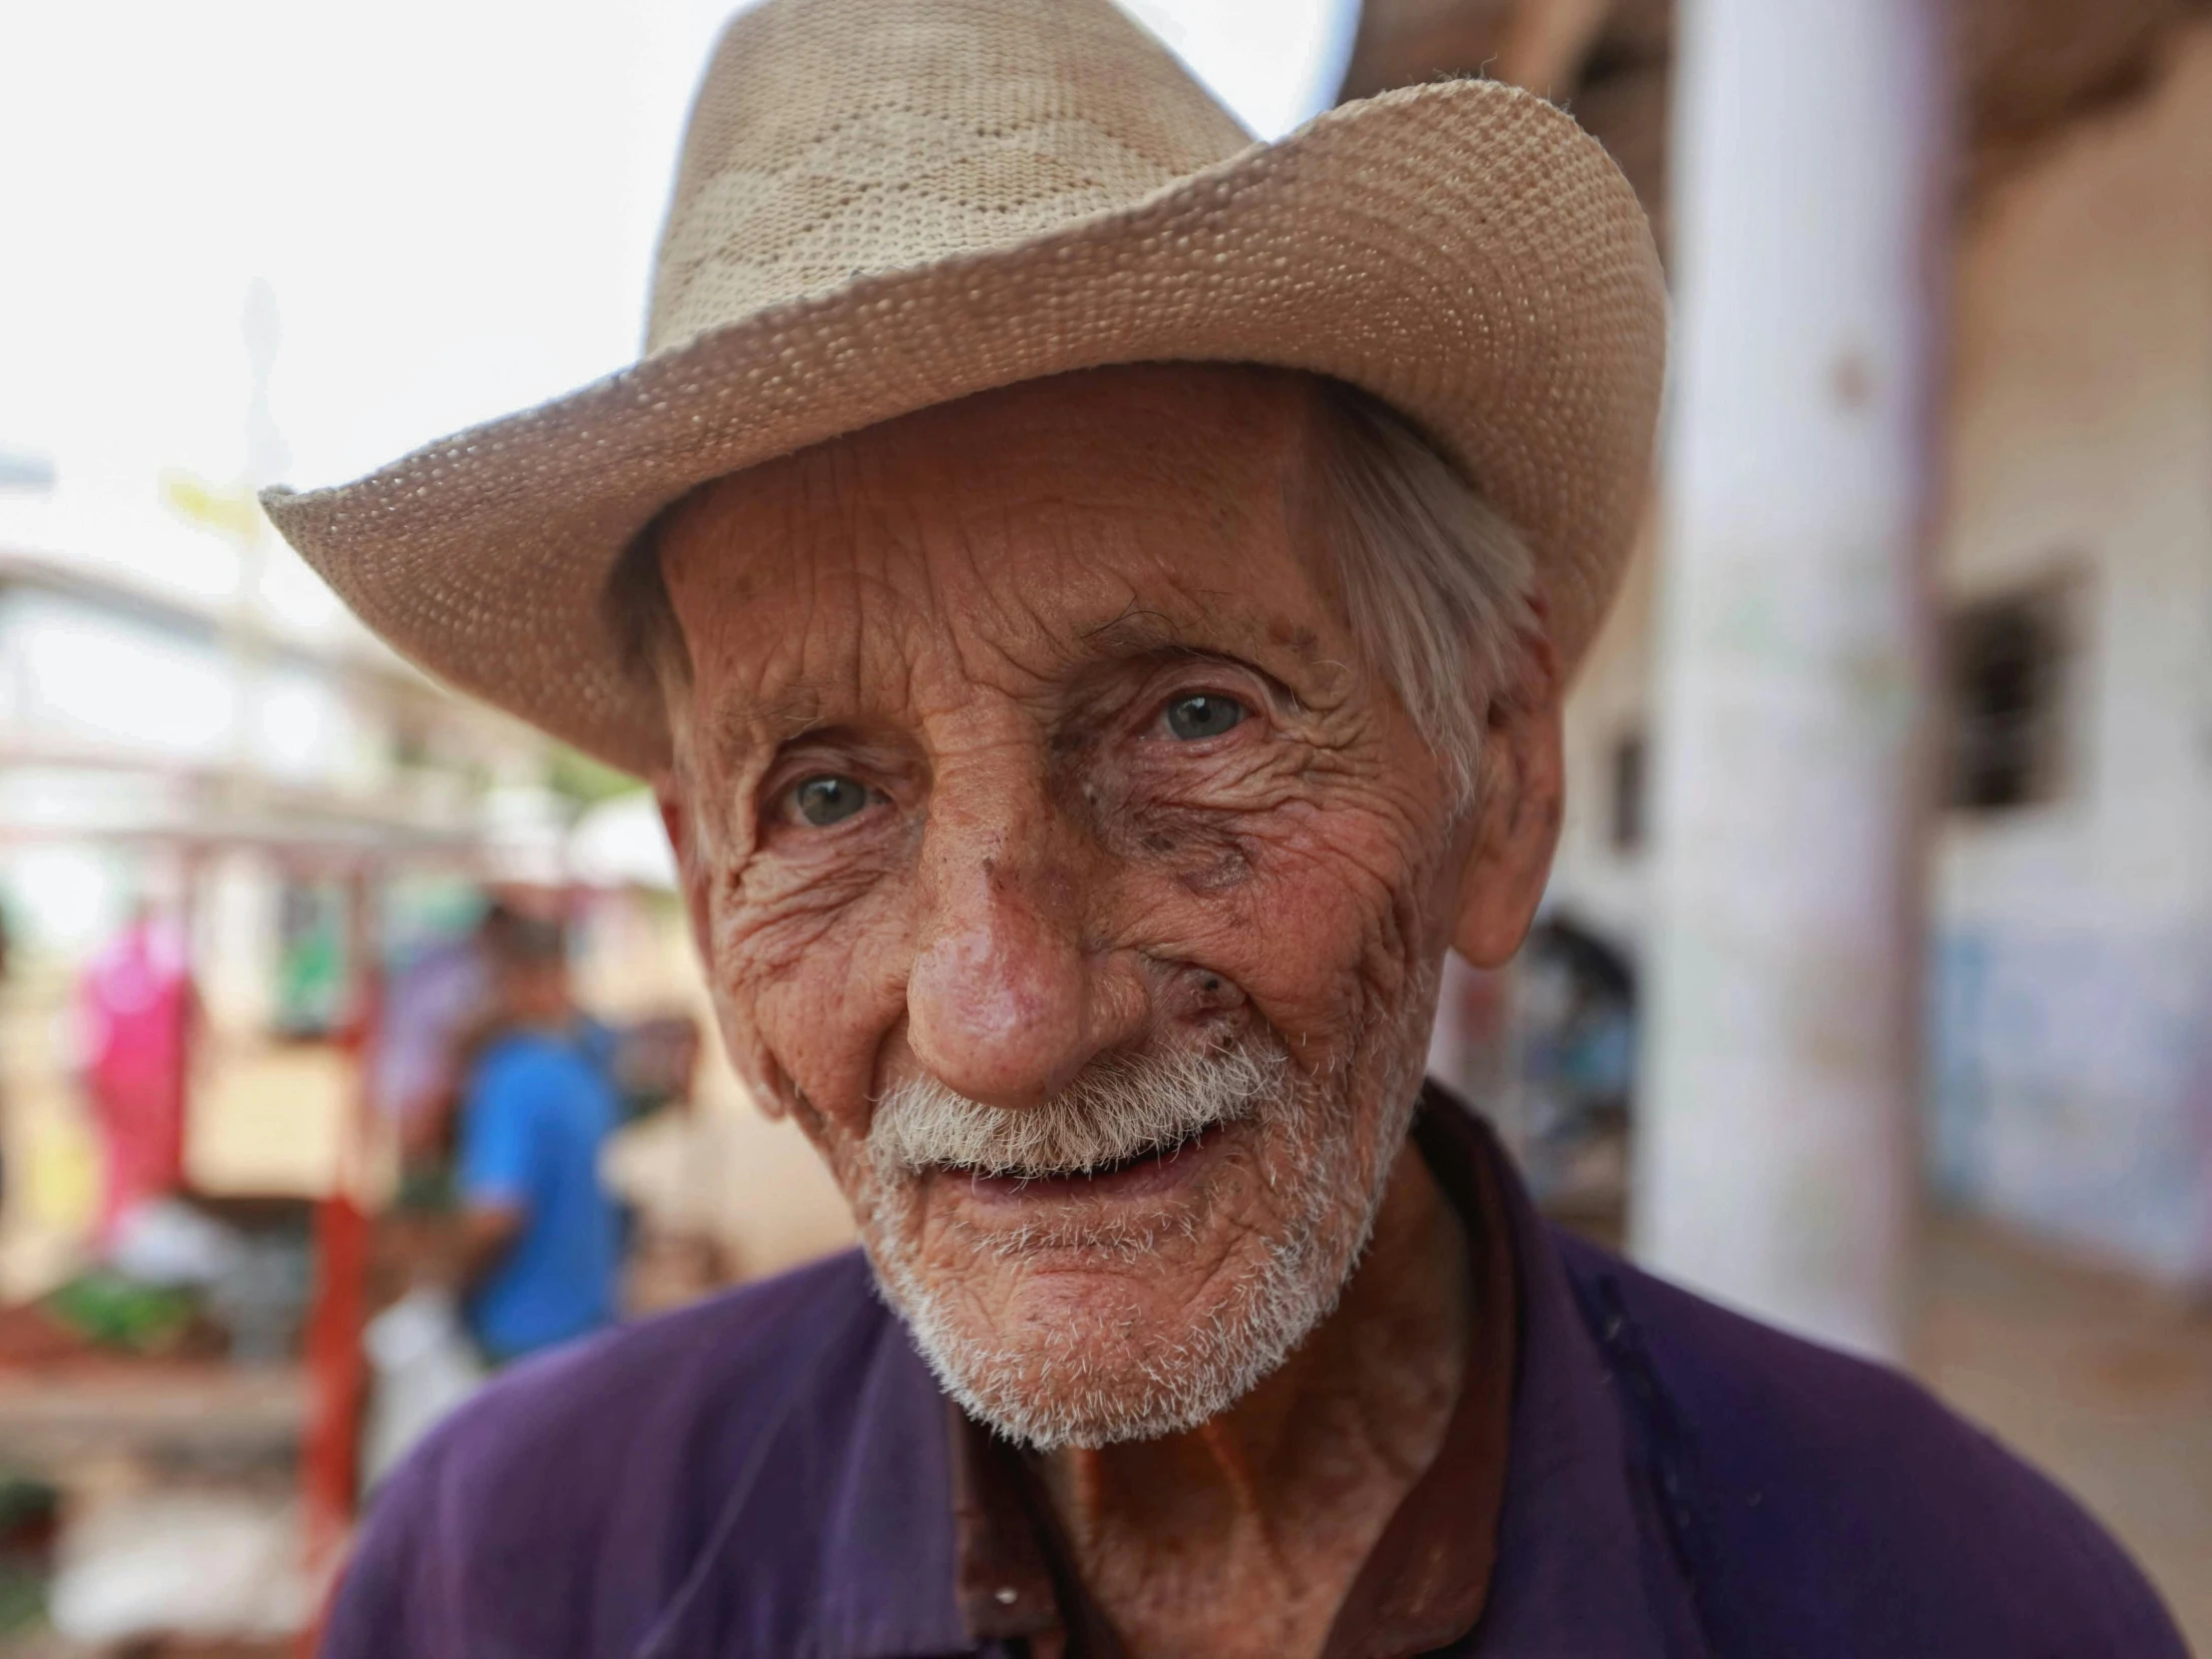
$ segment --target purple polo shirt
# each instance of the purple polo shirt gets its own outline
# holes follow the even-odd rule
[[[1778,1334],[1669,1287],[1542,1224],[1478,1121],[1432,1087],[1422,1145],[1431,1159],[1489,1160],[1516,1258],[1521,1325],[1497,1551],[1478,1623],[1439,1654],[1587,1659],[2184,1658],[2186,1649],[2155,1595],[2122,1552],[2057,1489],[1899,1376]],[[434,1433],[380,1494],[335,1602],[322,1652],[335,1659],[916,1659],[1020,1655],[1021,1643],[971,1638],[959,1612],[953,1488],[942,1395],[853,1252],[519,1368]]]

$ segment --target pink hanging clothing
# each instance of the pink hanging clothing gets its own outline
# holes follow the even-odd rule
[[[158,919],[135,921],[92,962],[80,986],[79,1002],[86,1042],[86,1084],[102,1144],[105,1173],[99,1237],[108,1240],[121,1217],[142,1202],[177,1190],[183,1178],[186,1043],[191,996],[183,943],[177,928]]]

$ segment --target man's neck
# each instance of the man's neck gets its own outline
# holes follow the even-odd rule
[[[1085,1583],[1134,1656],[1181,1653],[1293,1655],[1320,1653],[1338,1608],[1401,1499],[1434,1457],[1459,1395],[1468,1343],[1471,1299],[1465,1240],[1456,1217],[1409,1140],[1393,1168],[1371,1246],[1335,1312],[1283,1367],[1228,1411],[1189,1433],[1088,1451],[1065,1450],[1045,1460],[1044,1477]]]

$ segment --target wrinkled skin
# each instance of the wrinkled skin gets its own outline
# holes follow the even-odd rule
[[[1167,1345],[1206,1317],[1285,1225],[1265,1127],[1237,1123],[1134,1196],[1076,1179],[1021,1188],[939,1169],[887,1205],[864,1150],[873,1099],[917,1071],[1007,1113],[1034,1107],[1098,1060],[1264,1028],[1329,1097],[1383,1196],[1372,1243],[1333,1316],[1238,1406],[1191,1434],[1052,1455],[1047,1472],[1090,1585],[1135,1652],[1315,1652],[1360,1560],[1439,1440],[1458,1382],[1467,1320],[1460,1237],[1391,1110],[1416,1083],[1437,966],[1447,945],[1494,964],[1518,945],[1549,865],[1559,798],[1557,678],[1546,646],[1489,712],[1484,791],[1462,810],[1387,683],[1362,661],[1325,572],[1310,485],[1318,403],[1297,375],[1158,365],[1061,376],[927,411],[708,485],[669,516],[659,548],[693,673],[670,691],[678,764],[657,784],[730,1052],[764,1104],[796,1115],[849,1198],[872,1249],[898,1248],[954,1301],[964,1328],[1015,1349],[1046,1332],[1061,1344],[1036,1385],[1067,1374],[1071,1343],[1110,1365],[1132,1332]],[[1085,1227],[1156,1223],[1163,1245],[1140,1254],[1083,1249]],[[993,1249],[1024,1227],[1062,1248]]]

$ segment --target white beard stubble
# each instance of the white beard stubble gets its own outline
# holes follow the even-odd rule
[[[1016,1112],[981,1106],[924,1077],[894,1089],[877,1104],[868,1139],[870,1201],[860,1209],[862,1241],[884,1296],[901,1315],[941,1385],[969,1414],[1007,1437],[1040,1450],[1098,1446],[1186,1431],[1221,1413],[1279,1367],[1333,1311],[1369,1240],[1415,1104],[1420,1046],[1418,1031],[1392,1033],[1401,1060],[1383,1080],[1379,1122],[1359,1123],[1343,1075],[1308,1076],[1271,1034],[1199,1053],[1103,1063],[1044,1106]],[[1105,1313],[1091,1320],[1060,1318],[1008,1334],[987,1325],[974,1299],[925,1270],[914,1225],[919,1172],[936,1166],[1001,1175],[1064,1175],[1174,1145],[1215,1122],[1253,1122],[1252,1155],[1279,1202],[1257,1261],[1211,1278],[1171,1329]],[[1078,1250],[1133,1276],[1157,1265],[1159,1249],[1195,1239],[1205,1214],[1182,1209],[1167,1224],[1087,1223],[1027,1228],[975,1239],[978,1271],[1018,1272],[1023,1257]],[[1425,1016],[1428,999],[1416,985],[1411,1005]]]

